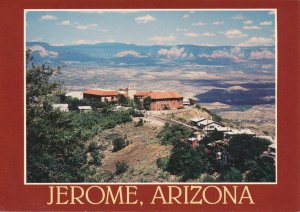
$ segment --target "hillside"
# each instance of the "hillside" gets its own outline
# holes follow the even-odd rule
[[[161,171],[156,165],[156,159],[170,155],[171,145],[165,146],[160,144],[157,135],[161,128],[161,127],[154,126],[147,124],[139,127],[135,127],[136,123],[132,122],[130,123],[122,124],[115,127],[115,128],[106,130],[98,134],[93,140],[97,142],[100,145],[104,147],[102,165],[98,167],[95,175],[90,178],[96,178],[97,174],[107,171],[113,174],[116,170],[115,164],[119,161],[125,161],[128,165],[128,170],[124,173],[120,175],[116,175],[108,182],[170,182],[176,179],[168,174],[169,173]],[[129,145],[122,149],[116,152],[111,151],[113,148],[112,141],[115,136],[126,137],[129,142]]]

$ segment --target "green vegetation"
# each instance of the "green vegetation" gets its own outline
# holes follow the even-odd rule
[[[271,144],[268,140],[254,137],[250,135],[237,135],[230,139],[228,149],[228,151],[231,156],[236,167],[243,171],[245,171],[249,168],[245,162],[248,160],[252,160],[256,161],[259,158],[263,151],[265,151],[270,144]]]
[[[208,160],[205,154],[203,146],[200,146],[196,148],[192,148],[192,147],[180,141],[178,141],[173,147],[169,163],[167,169],[170,173],[183,176],[182,177],[182,181],[186,181],[186,180],[198,178],[200,174],[208,172],[211,168],[210,162]]]
[[[231,167],[231,168],[222,173],[220,177],[218,179],[219,182],[241,182],[243,181],[243,177],[240,170],[239,170],[235,168]]]
[[[116,166],[116,170],[115,174],[118,175],[125,172],[128,168],[128,166],[126,162],[122,161],[123,162],[118,161],[115,165]]]
[[[143,103],[143,105],[144,109],[149,110],[151,109],[151,101],[152,101],[151,97],[147,96],[149,97],[144,98]]]
[[[273,158],[261,157],[262,153],[266,150],[270,142],[267,140],[248,135],[238,135],[231,138],[228,144],[216,143],[213,147],[206,145],[217,140],[223,139],[223,135],[216,131],[209,134],[202,140],[200,146],[194,148],[189,145],[186,141],[191,134],[191,130],[180,125],[172,125],[166,124],[163,129],[158,135],[163,145],[172,144],[173,148],[172,148],[170,157],[159,158],[156,162],[157,166],[161,169],[175,175],[180,176],[182,181],[200,178],[201,175],[206,174],[206,176],[201,180],[204,182],[241,182],[245,181],[254,182],[275,182],[275,167]],[[222,160],[217,160],[216,155],[218,152],[222,153],[222,157],[227,155],[226,163]],[[213,173],[220,173],[213,177],[209,175]]]
[[[123,106],[129,106],[129,98],[124,96],[125,95],[121,95],[119,94],[117,98],[119,104]]]
[[[246,179],[249,182],[275,182],[275,167],[274,160],[271,158],[265,157],[261,157],[254,161],[248,161],[249,169],[251,171],[247,174]]]
[[[144,110],[145,109],[143,105],[143,101],[142,101],[138,98],[134,98],[134,103],[137,109],[140,110]]]
[[[163,129],[158,135],[161,139],[161,143],[164,145],[171,144],[173,145],[173,149],[172,149],[170,158],[161,158],[157,160],[157,166],[162,169],[166,170],[172,174],[174,174],[182,176],[182,181],[185,181],[199,177],[200,174],[207,172],[210,168],[210,164],[204,152],[203,145],[196,148],[193,148],[185,143],[183,142],[192,134],[192,130],[188,128],[181,125],[172,125],[166,124]]]
[[[144,122],[142,118],[141,117],[135,126],[136,127],[143,126],[144,124]]]
[[[27,66],[26,75],[26,117],[27,173],[27,182],[83,182],[88,180],[87,176],[92,171],[91,166],[95,165],[97,166],[101,165],[102,155],[96,144],[92,143],[87,146],[86,141],[102,130],[114,127],[119,124],[131,121],[129,112],[125,111],[118,111],[116,112],[106,111],[102,113],[93,112],[89,113],[81,113],[73,112],[65,113],[58,110],[53,110],[52,105],[55,101],[57,96],[63,95],[60,82],[50,81],[51,76],[59,73],[60,70],[51,68],[44,65],[39,66],[35,65],[29,65],[30,57],[30,50],[26,50],[26,57]],[[90,156],[89,162],[87,156]]]
[[[192,130],[188,128],[181,125],[175,125],[165,124],[164,128],[162,130],[158,135],[158,136],[161,140],[161,142],[163,145],[167,145],[176,143],[177,141],[182,139],[186,139],[191,135],[192,131]]]
[[[164,157],[162,158],[158,158],[156,162],[157,167],[163,170],[163,171],[167,170],[168,165],[170,158],[168,157]]]
[[[192,98],[189,98],[190,105],[195,105],[196,104],[196,100]]]
[[[118,137],[114,139],[113,142],[113,152],[119,151],[119,150],[123,149],[126,145],[125,139],[121,137]]]

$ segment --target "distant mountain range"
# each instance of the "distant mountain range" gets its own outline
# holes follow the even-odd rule
[[[252,68],[256,66],[267,69],[274,68],[275,48],[271,46],[239,47],[229,46],[211,46],[181,45],[171,46],[159,45],[145,46],[132,44],[116,43],[108,43],[76,45],[53,46],[43,42],[27,42],[26,47],[32,50],[32,55],[34,59],[34,62],[41,63],[68,64],[91,63],[96,63],[100,65],[113,66],[157,66],[190,64],[228,66],[243,66],[244,68]]]

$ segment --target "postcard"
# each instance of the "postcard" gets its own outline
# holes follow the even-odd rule
[[[90,1],[83,8],[74,3],[67,8],[62,2],[54,8],[49,2],[42,6],[34,1],[29,5],[17,4],[16,16],[11,17],[15,30],[9,30],[12,26],[4,23],[1,32],[9,42],[2,44],[1,56],[9,48],[3,68],[7,68],[1,83],[4,102],[4,111],[9,111],[1,119],[3,164],[0,205],[1,210],[175,210],[299,210],[299,193],[296,170],[297,161],[291,153],[298,151],[291,137],[296,132],[297,124],[292,124],[299,114],[287,112],[296,105],[297,97],[294,70],[289,68],[293,66],[291,48],[287,54],[287,47],[293,41],[286,38],[294,35],[282,24],[293,25],[284,14],[296,12],[295,8],[289,10],[287,5],[256,3],[246,8],[239,4],[232,3],[232,8],[214,4],[208,7],[194,5],[195,1],[182,5],[154,7],[150,5],[134,4],[125,6],[120,2],[94,5]],[[289,200],[280,202],[285,192]]]

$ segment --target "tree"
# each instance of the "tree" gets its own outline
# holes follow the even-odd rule
[[[136,106],[137,109],[140,110],[144,110],[143,102],[139,99],[141,98],[134,98],[134,102]]]
[[[122,161],[123,162],[118,161],[115,165],[116,169],[116,175],[118,175],[125,172],[128,168],[128,166],[126,162]]]
[[[211,169],[211,166],[205,154],[204,150],[202,146],[196,147],[198,148],[193,148],[186,144],[180,141],[178,141],[174,146],[171,154],[167,169],[170,173],[178,175],[182,175],[182,181],[186,181],[189,179],[193,179],[198,178],[201,173],[205,173]]]
[[[171,125],[167,123],[162,130],[162,131],[159,132],[158,136],[160,139],[162,144],[164,145],[173,144],[177,142],[179,140],[184,140],[188,138],[191,135],[192,131],[191,129],[181,125]]]
[[[128,106],[129,102],[129,98],[124,96],[125,95],[119,94],[117,98],[118,99],[118,103],[123,106]]]
[[[196,103],[195,99],[191,98],[189,98],[190,105],[195,105]]]
[[[246,177],[246,181],[251,182],[275,182],[275,166],[274,161],[272,158],[266,157],[261,157],[254,161],[248,162],[250,171],[247,175]]]
[[[150,96],[149,96],[145,98],[144,97],[143,104],[144,108],[147,110],[151,110],[151,104],[152,100]]]
[[[143,126],[144,124],[144,122],[142,118],[141,117],[135,126],[136,127]]]
[[[164,171],[167,169],[170,158],[168,157],[162,157],[164,158],[159,158],[156,160],[156,164],[158,168],[160,168]]]
[[[245,164],[246,159],[247,160],[253,160],[255,161],[267,148],[271,143],[268,140],[255,137],[254,137],[250,135],[242,134],[244,135],[237,135],[231,138],[229,141],[228,151],[234,161],[234,164],[242,170],[246,170],[247,168]]]
[[[241,172],[237,169],[232,167],[231,169],[230,167],[230,169],[223,172],[218,180],[218,181],[223,182],[242,182],[243,180],[243,178]]]
[[[113,142],[113,152],[119,151],[120,150],[126,146],[125,139],[121,137],[118,137],[114,139]]]
[[[81,132],[74,130],[75,126],[69,114],[65,114],[53,109],[52,105],[58,95],[62,94],[61,83],[49,79],[55,74],[59,73],[59,69],[55,69],[41,65],[29,65],[30,59],[30,50],[26,50],[26,55],[26,116],[26,128],[27,174],[27,182],[79,182],[84,180],[84,166],[86,159],[83,142],[79,140]]]

